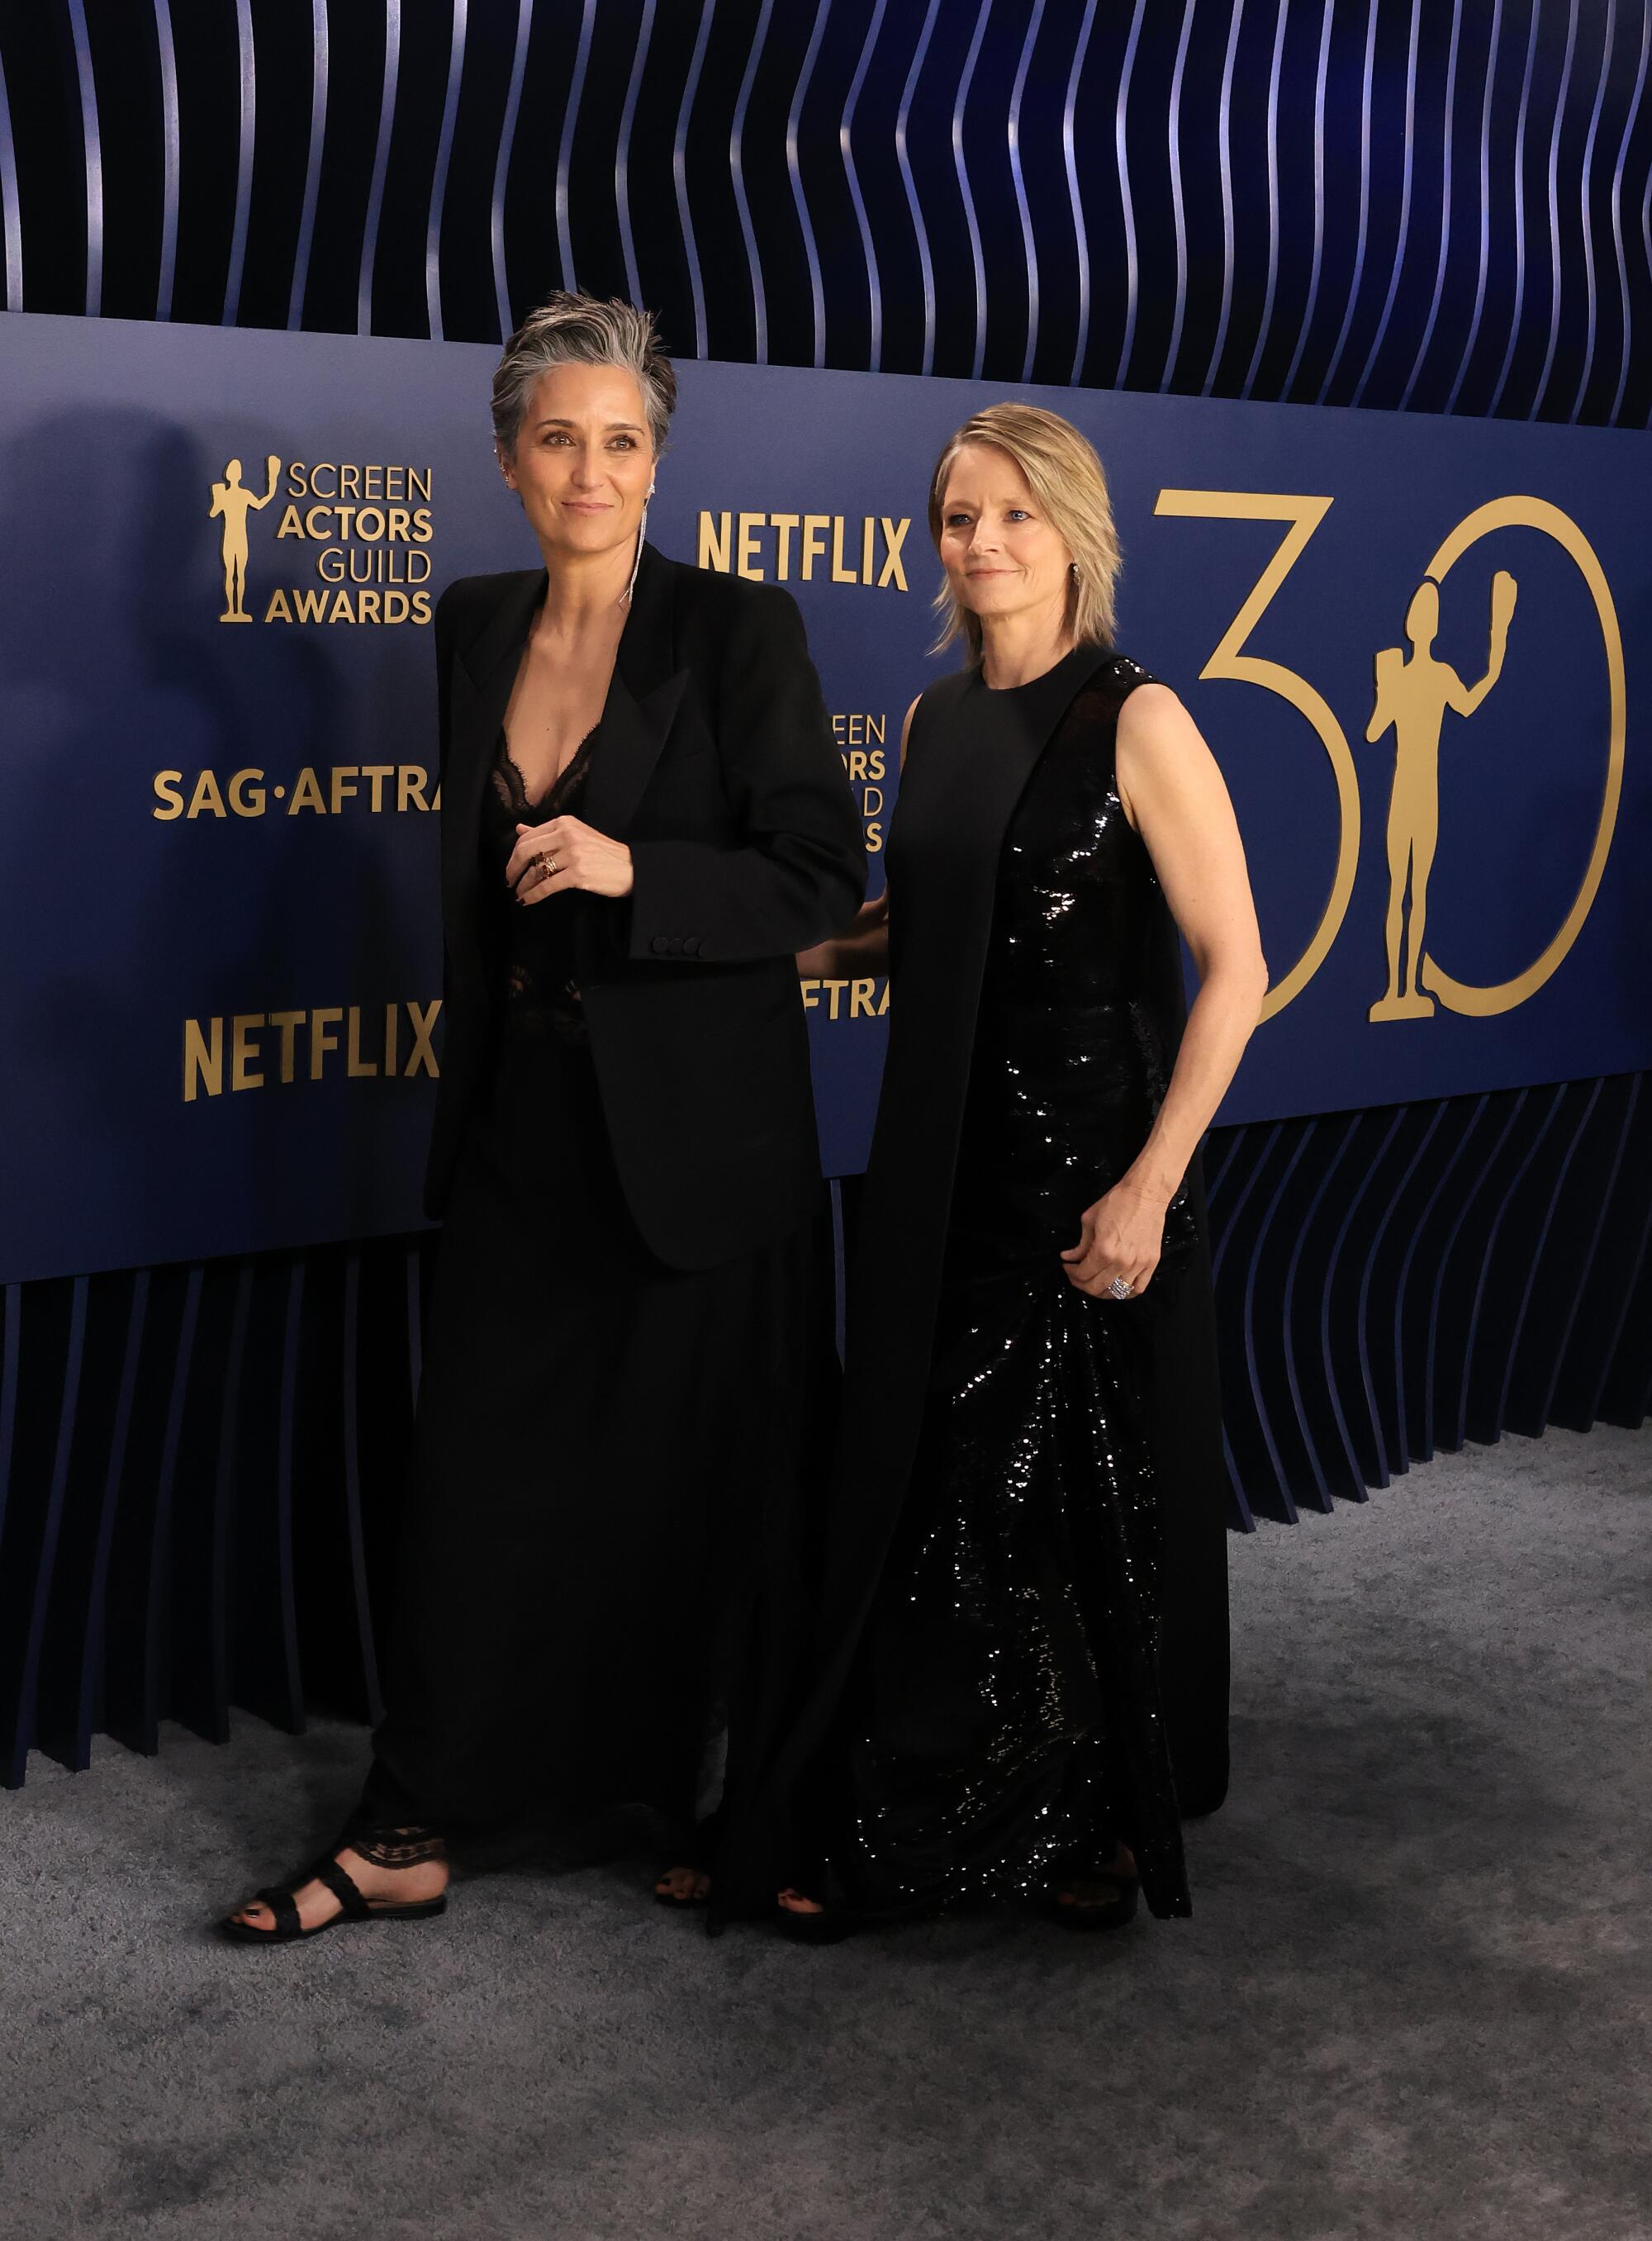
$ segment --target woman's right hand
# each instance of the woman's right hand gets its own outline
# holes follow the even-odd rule
[[[848,927],[822,942],[795,953],[799,979],[847,979],[885,971],[887,966],[887,891],[863,905]]]
[[[848,928],[825,941],[796,953],[799,979],[844,980],[885,973],[888,970],[888,900],[886,886],[882,894],[864,903]],[[900,746],[900,766],[904,772],[910,732],[920,699],[913,699],[903,720]]]

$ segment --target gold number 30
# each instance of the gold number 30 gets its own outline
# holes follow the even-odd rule
[[[1244,653],[1246,642],[1334,501],[1330,498],[1214,491],[1163,489],[1154,512],[1174,517],[1286,522],[1290,528],[1200,674],[1202,678],[1246,680],[1279,695],[1308,719],[1329,759],[1337,790],[1341,827],[1337,858],[1328,900],[1314,933],[1294,965],[1271,987],[1261,1017],[1272,1017],[1293,1000],[1316,972],[1340,932],[1354,884],[1360,839],[1360,806],[1354,766],[1347,738],[1328,705],[1306,679],[1279,663]],[[1471,512],[1438,547],[1423,574],[1439,583],[1468,547],[1494,531],[1515,527],[1533,529],[1553,539],[1576,565],[1595,605],[1606,656],[1609,706],[1607,768],[1596,829],[1583,878],[1562,927],[1532,966],[1502,983],[1485,987],[1457,981],[1425,954],[1421,980],[1452,1012],[1491,1016],[1523,1002],[1551,977],[1573,945],[1595,898],[1613,836],[1622,787],[1627,724],[1624,656],[1620,628],[1604,572],[1582,530],[1559,507],[1531,497],[1510,497],[1489,502]]]
[[[1180,517],[1287,522],[1291,526],[1200,674],[1203,678],[1250,682],[1278,695],[1306,718],[1325,749],[1336,785],[1340,820],[1339,848],[1329,893],[1317,927],[1299,959],[1269,989],[1261,1016],[1266,1020],[1292,1001],[1317,971],[1341,930],[1354,885],[1361,830],[1360,799],[1354,760],[1347,737],[1326,700],[1303,677],[1281,664],[1244,652],[1246,642],[1334,501],[1330,498],[1214,491],[1162,489],[1154,512]]]

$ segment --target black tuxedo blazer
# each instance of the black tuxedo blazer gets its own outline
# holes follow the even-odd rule
[[[842,927],[859,905],[866,881],[863,835],[794,602],[783,590],[674,563],[645,545],[579,817],[632,849],[635,887],[623,900],[572,893],[538,907],[569,909],[593,1060],[620,1185],[643,1240],[670,1267],[702,1268],[779,1241],[807,1214],[819,1175],[807,1040],[793,953]],[[462,579],[446,588],[435,611],[440,726],[445,1043],[425,1200],[432,1218],[444,1212],[470,1110],[490,1071],[502,999],[504,920],[498,899],[480,893],[479,820],[485,785],[526,635],[547,584],[544,570]]]

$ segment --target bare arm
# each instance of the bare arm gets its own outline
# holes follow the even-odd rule
[[[1193,955],[1201,984],[1163,1105],[1131,1174],[1167,1202],[1176,1189],[1234,1074],[1257,1020],[1268,981],[1241,837],[1220,767],[1187,711],[1167,686],[1143,686],[1127,700],[1118,727],[1118,773],[1125,810],[1146,843],[1174,915]]]
[[[1161,1247],[1164,1214],[1232,1079],[1260,1013],[1268,982],[1241,838],[1221,771],[1193,720],[1174,694],[1162,685],[1143,685],[1129,696],[1119,718],[1117,779],[1125,812],[1147,846],[1173,914],[1193,954],[1200,982],[1166,1096],[1140,1153],[1115,1186],[1085,1214],[1080,1243],[1063,1254],[1070,1280],[1085,1290],[1099,1291],[1116,1274],[1139,1293],[1150,1278]]]
[[[888,961],[888,901],[886,886],[883,893],[864,903],[846,928],[824,941],[798,953],[797,963],[800,978],[843,979],[886,973]],[[916,699],[909,706],[903,722],[900,749],[900,762],[903,768],[913,716],[918,703]]]

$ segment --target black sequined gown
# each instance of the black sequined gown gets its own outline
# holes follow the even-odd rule
[[[1172,1201],[1160,1270],[1138,1301],[1098,1301],[1071,1287],[1057,1255],[1079,1239],[1080,1214],[1136,1157],[1168,1083],[1185,1013],[1179,939],[1145,846],[1122,814],[1112,749],[1118,708],[1145,672],[1092,646],[1027,686],[994,692],[973,672],[931,691],[916,718],[888,865],[894,988],[890,1057],[862,1220],[859,1332],[851,1353],[839,1548],[829,1623],[856,1642],[814,1783],[826,1805],[824,1850],[844,1896],[864,1913],[893,1916],[959,1899],[1034,1892],[1066,1867],[1131,1844],[1154,1913],[1190,1911],[1160,1680],[1161,1488],[1154,1463],[1167,1381],[1184,1422],[1175,1439],[1174,1501],[1197,1504],[1219,1537],[1219,1427],[1198,1175]],[[970,1030],[972,861],[996,836],[959,804],[973,770],[1006,810],[978,894],[991,911]],[[877,1476],[880,1449],[897,1519],[874,1580],[847,1542],[875,1537],[876,1522],[848,1488]],[[945,1171],[957,1145],[942,1235],[926,1244],[920,1163]],[[901,1332],[933,1316],[927,1361]],[[920,1264],[940,1261],[927,1292]]]

